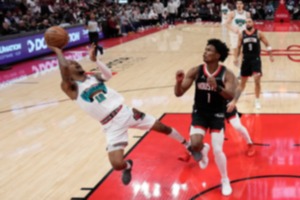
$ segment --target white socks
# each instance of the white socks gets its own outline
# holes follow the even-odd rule
[[[234,129],[240,133],[245,140],[246,140],[247,144],[251,144],[253,143],[250,137],[247,129],[242,125],[239,117],[237,113],[236,115],[237,116],[229,121],[231,125],[232,125]]]
[[[187,148],[189,144],[185,139],[176,129],[172,128],[172,132],[169,134],[167,135],[170,137],[176,140],[182,144]]]
[[[227,178],[228,178],[227,171],[227,160],[225,155],[222,149],[223,147],[224,138],[224,134],[223,130],[218,133],[213,132],[211,135],[212,135],[212,143],[215,160],[216,163],[222,178],[222,179]]]

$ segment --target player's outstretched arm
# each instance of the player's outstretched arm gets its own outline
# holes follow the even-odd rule
[[[190,69],[187,74],[186,77],[183,70],[180,70],[176,72],[176,83],[174,89],[175,96],[179,97],[183,95],[191,86],[197,75],[198,71],[198,67],[193,67],[195,68]]]
[[[69,66],[69,63],[64,56],[62,50],[56,47],[48,46],[48,48],[52,50],[57,56],[59,64],[59,67],[62,79],[61,87],[62,89],[70,99],[74,99],[73,100],[77,98],[77,93],[76,84],[72,81],[71,80],[70,74],[68,66]]]
[[[259,31],[259,34],[258,32],[260,40],[263,42],[266,47],[270,57],[270,61],[273,62],[274,60],[272,52],[272,48],[269,43],[264,34],[262,33],[264,32]]]
[[[96,48],[97,47],[93,44],[90,49],[89,52],[89,54],[90,60],[97,63],[98,69],[99,69],[101,73],[96,73],[95,76],[98,80],[103,81],[108,81],[112,76],[112,72],[108,66],[104,63],[98,59],[98,61],[95,54]]]

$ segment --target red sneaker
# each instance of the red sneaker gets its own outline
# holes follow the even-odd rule
[[[248,144],[248,148],[246,152],[247,156],[252,157],[250,156],[254,156],[256,152],[255,148],[253,144]]]
[[[184,154],[178,156],[178,160],[185,162],[188,162],[189,161],[191,156],[190,155],[186,150],[184,153]]]

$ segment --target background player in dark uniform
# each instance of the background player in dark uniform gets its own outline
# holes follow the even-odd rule
[[[227,162],[226,157],[223,151],[224,133],[224,120],[226,109],[227,99],[232,99],[234,96],[237,84],[237,80],[233,73],[223,66],[219,64],[219,61],[223,61],[228,57],[229,50],[226,44],[216,39],[212,39],[208,41],[203,57],[205,64],[192,68],[188,71],[186,77],[183,70],[177,71],[176,76],[175,94],[177,97],[182,96],[195,82],[195,94],[192,118],[192,123],[190,128],[191,150],[193,156],[196,161],[200,161],[199,164],[202,169],[206,168],[208,161],[207,155],[210,147],[207,143],[203,144],[203,139],[206,132],[209,129],[212,139],[212,144],[216,163],[222,178],[222,195],[230,195],[232,191],[227,173]]]
[[[243,47],[243,59],[241,69],[241,79],[240,90],[243,91],[246,85],[249,76],[253,76],[255,83],[255,105],[256,109],[260,109],[261,107],[259,100],[261,88],[260,81],[262,74],[261,64],[260,51],[260,40],[264,43],[269,53],[271,62],[273,62],[272,49],[263,33],[254,28],[254,24],[252,19],[248,18],[246,21],[246,30],[242,32],[239,36],[238,46],[237,51],[234,62],[237,66],[238,62],[238,58],[240,54],[241,47]]]

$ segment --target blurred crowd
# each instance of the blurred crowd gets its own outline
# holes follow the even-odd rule
[[[221,16],[220,5],[223,0],[158,0],[130,1],[125,4],[120,4],[110,0],[103,1],[83,0],[67,0],[57,2],[53,0],[17,0],[13,1],[5,0],[0,0],[0,35],[7,35],[44,30],[53,25],[60,25],[65,27],[77,24],[85,24],[89,19],[90,13],[94,13],[99,24],[106,37],[116,37],[125,35],[129,32],[142,30],[150,26],[161,26],[165,24],[174,25],[175,21],[187,21],[191,22],[199,20],[206,21],[220,21]],[[280,2],[275,0],[251,1],[245,1],[245,10],[249,11],[255,20],[269,20],[273,19],[275,10]],[[286,6],[291,15],[292,19],[300,19],[300,13],[299,0],[286,0]],[[234,1],[228,1],[228,2],[234,10]]]

